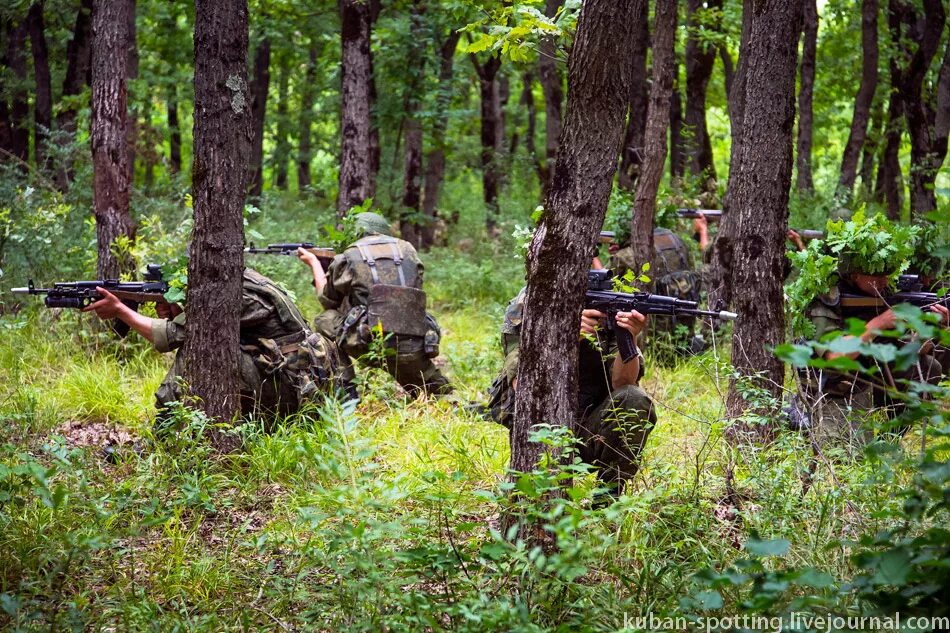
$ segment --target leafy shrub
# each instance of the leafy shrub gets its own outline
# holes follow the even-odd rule
[[[871,275],[880,274],[894,277],[904,271],[908,266],[910,257],[914,254],[917,237],[920,231],[918,227],[894,224],[881,213],[866,218],[864,210],[858,210],[850,220],[829,221],[827,225],[826,244],[848,270]]]

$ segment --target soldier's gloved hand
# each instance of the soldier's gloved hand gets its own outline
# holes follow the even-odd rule
[[[299,259],[306,265],[311,268],[315,266],[320,266],[319,261],[317,257],[310,251],[301,247],[297,249],[296,253]]]
[[[605,314],[597,310],[589,309],[582,310],[581,321],[581,328],[580,330],[581,336],[588,335],[594,335],[599,328],[602,320],[606,318]]]
[[[635,310],[630,312],[618,312],[616,316],[616,321],[618,326],[628,331],[633,337],[635,341],[646,325],[646,316]]]
[[[81,309],[84,312],[94,312],[100,319],[107,320],[118,318],[128,309],[117,297],[103,288],[97,287],[96,289],[100,296],[98,300]]]
[[[931,311],[937,313],[941,318],[941,324],[945,327],[950,327],[950,310],[948,307],[941,305],[935,305],[930,307]]]

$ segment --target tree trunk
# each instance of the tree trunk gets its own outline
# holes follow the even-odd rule
[[[339,174],[339,188],[337,200],[337,213],[342,219],[350,209],[375,196],[373,170],[373,151],[371,147],[371,103],[372,71],[370,42],[371,24],[369,3],[361,0],[339,0],[342,27],[341,32],[342,56],[341,66],[342,82],[341,150]]]
[[[732,82],[732,87],[729,92],[729,101],[728,105],[730,120],[731,145],[730,154],[730,165],[734,164],[742,136],[742,127],[746,96],[747,66],[748,56],[746,48],[749,39],[751,27],[753,4],[754,0],[743,0],[742,21],[742,27],[738,60]]]
[[[297,170],[298,190],[301,194],[310,186],[311,180],[310,165],[311,157],[311,129],[314,100],[318,49],[312,44],[309,50],[309,59],[304,82],[301,92],[301,101],[298,124],[299,130],[297,162]]]
[[[542,220],[530,246],[527,259],[527,293],[522,330],[515,419],[511,435],[511,469],[519,472],[535,469],[544,447],[528,440],[533,426],[542,423],[573,428],[576,412],[578,319],[586,284],[586,276],[605,215],[624,132],[625,115],[629,106],[630,64],[616,64],[616,59],[629,59],[632,52],[632,34],[636,0],[587,0],[582,6],[568,66],[569,101],[550,190]]]
[[[879,167],[876,189],[876,196],[885,201],[888,218],[896,221],[900,220],[903,203],[903,177],[899,159],[902,131],[903,102],[899,90],[892,90],[889,99],[884,148]],[[901,72],[892,61],[891,68],[892,77]]]
[[[644,158],[645,146],[644,136],[647,123],[647,114],[650,88],[647,78],[647,52],[650,47],[650,39],[647,0],[638,0],[635,7],[633,54],[631,58],[632,73],[629,110],[626,132],[620,159],[620,171],[618,175],[618,185],[629,191],[635,191],[636,185]]]
[[[130,180],[128,134],[127,82],[128,70],[129,14],[133,9],[132,0],[95,0],[93,18],[91,143],[94,173],[93,188],[98,248],[97,272],[100,279],[116,279],[135,265],[129,258],[118,258],[113,251],[113,242],[120,237],[134,238],[135,228],[129,211]]]
[[[483,199],[486,210],[486,228],[490,236],[495,233],[499,211],[498,201],[501,177],[500,162],[503,150],[504,139],[500,90],[497,74],[501,64],[500,57],[491,57],[483,64],[479,63],[475,55],[470,55],[479,79],[481,114],[481,160],[483,187]]]
[[[556,41],[555,37],[544,37],[539,41],[538,56],[538,72],[545,104],[545,123],[546,145],[545,160],[543,168],[545,176],[546,185],[542,192],[542,199],[546,199],[550,183],[551,174],[557,157],[558,142],[561,131],[561,127],[563,96],[562,78],[556,57],[557,53]],[[557,12],[563,4],[563,0],[545,0],[545,15],[552,18],[556,16]]]
[[[750,381],[780,401],[785,367],[771,350],[784,341],[783,278],[789,191],[792,168],[792,135],[795,116],[795,81],[798,43],[804,0],[765,0],[753,4],[748,41],[742,45],[746,55],[745,108],[742,116],[740,150],[734,157],[729,180],[729,211],[723,217],[719,241],[720,256],[728,252],[732,294],[738,318],[734,329],[732,363],[742,382],[732,381],[727,398],[727,416],[738,418],[750,404],[741,394]]]
[[[677,0],[657,0],[654,23],[652,84],[644,138],[645,148],[642,173],[637,185],[631,224],[631,245],[636,255],[638,267],[654,261],[653,229],[657,195],[667,155],[667,131],[669,126],[670,106],[676,63],[674,51],[677,17]]]
[[[136,15],[136,0],[122,0],[130,2],[130,9],[126,15],[128,37],[126,41],[125,53],[127,57],[126,77],[129,81],[137,78],[139,71],[139,58],[137,44]],[[126,127],[126,142],[128,146],[128,160],[129,182],[130,188],[134,186],[135,178],[135,170],[136,152],[139,133],[138,106],[130,97],[128,105],[128,123]]]
[[[167,119],[169,131],[169,168],[172,174],[176,174],[180,173],[182,166],[182,161],[181,148],[182,144],[181,131],[179,119],[177,88],[173,86],[169,88],[167,102]]]
[[[420,115],[422,93],[425,74],[425,33],[424,14],[425,8],[421,0],[413,0],[410,13],[410,43],[405,67],[410,76],[405,85],[404,105],[405,119],[405,152],[404,157],[402,209],[400,220],[400,231],[403,239],[417,247],[421,247],[419,224],[418,218],[421,210],[422,165],[423,133]]]
[[[875,100],[872,109],[870,128],[864,143],[860,172],[861,183],[860,196],[862,200],[869,200],[876,199],[874,183],[875,163],[885,135],[885,115],[882,98],[878,96]]]
[[[277,135],[273,160],[275,164],[274,175],[274,185],[281,190],[286,190],[288,182],[288,161],[290,150],[288,135],[288,100],[290,69],[288,56],[284,55],[281,60],[278,90],[277,117]]]
[[[733,58],[725,45],[719,45],[718,50],[723,67],[725,90],[727,101],[731,98],[733,82],[735,73]]]
[[[77,15],[72,37],[67,46],[67,64],[62,93],[65,102],[66,98],[80,94],[85,86],[91,84],[91,20],[94,0],[82,0]],[[60,111],[56,120],[57,129],[62,145],[67,145],[75,140],[75,120],[77,108],[67,103]],[[72,178],[72,163],[68,161],[56,175],[56,184],[62,190],[67,189]]]
[[[814,190],[812,171],[813,111],[813,95],[816,67],[818,17],[816,0],[804,0],[803,15],[803,49],[800,67],[800,84],[798,98],[798,107],[799,113],[798,122],[797,163],[797,189],[800,194],[812,194]]]
[[[686,161],[685,145],[683,137],[683,123],[682,100],[678,84],[675,78],[676,73],[674,70],[674,83],[670,103],[670,174],[672,180],[681,179],[685,173]]]
[[[31,45],[35,86],[34,105],[34,144],[35,162],[37,167],[45,171],[49,168],[49,160],[46,154],[46,143],[52,127],[52,102],[51,83],[48,51],[46,42],[43,15],[43,2],[33,2],[28,12],[27,23]]]
[[[270,78],[270,66],[271,44],[269,38],[265,37],[259,42],[256,50],[254,60],[253,78],[250,89],[252,98],[251,108],[252,124],[252,141],[248,179],[249,186],[248,193],[251,198],[259,198],[262,192],[263,178],[263,143],[267,101]]]
[[[706,99],[708,84],[715,63],[716,47],[698,40],[698,30],[701,26],[695,13],[700,9],[721,10],[724,0],[687,0],[688,12],[689,35],[687,39],[685,51],[686,69],[686,96],[685,123],[689,131],[686,149],[691,174],[702,179],[703,190],[715,190],[716,175],[711,146],[706,120]]]
[[[537,117],[537,110],[534,95],[534,77],[531,72],[525,72],[522,76],[522,93],[519,103],[524,109],[526,116],[525,148],[539,181],[539,187],[542,194],[547,189],[547,175],[544,168],[545,158],[538,155],[536,143]],[[509,156],[514,157],[515,145],[514,136]]]
[[[194,225],[188,269],[188,316],[185,341],[182,352],[190,398],[213,420],[227,424],[239,414],[239,339],[243,261],[243,208],[246,190],[247,160],[252,141],[251,102],[247,79],[248,13],[246,0],[196,0],[194,45],[195,53],[194,91],[195,95],[193,182]],[[220,451],[236,448],[237,437],[215,432],[211,440]]]
[[[381,148],[379,130],[379,120],[377,109],[378,96],[375,71],[373,65],[372,50],[370,45],[368,54],[369,74],[369,113],[370,121],[369,136],[370,158],[370,189],[375,194],[378,175],[381,163]],[[364,0],[369,6],[369,30],[371,43],[371,35],[382,8],[381,0]]]
[[[432,126],[430,146],[426,156],[426,167],[424,187],[423,208],[427,221],[422,228],[422,248],[432,247],[435,239],[435,223],[439,213],[439,202],[441,187],[444,179],[445,167],[446,131],[448,123],[449,106],[452,98],[452,83],[455,53],[460,36],[457,31],[451,30],[443,41],[440,47],[440,66],[435,110],[436,114]]]
[[[27,66],[25,56],[27,41],[27,22],[23,20],[18,23],[7,23],[7,41],[6,60],[15,82],[11,97],[11,105],[9,109],[9,144],[5,149],[20,161],[21,169],[26,170],[28,166],[29,154],[29,112],[27,82]]]
[[[870,114],[878,79],[878,0],[862,0],[862,39],[863,61],[861,81],[856,96],[850,133],[844,150],[838,187],[839,192],[850,198],[856,177],[858,161],[866,137]]]
[[[936,136],[935,123],[936,112],[934,106],[936,99],[933,95],[923,93],[923,88],[931,63],[939,48],[946,18],[943,0],[923,0],[923,14],[907,2],[903,13],[907,30],[905,37],[909,37],[915,46],[905,48],[910,59],[903,76],[904,81],[901,90],[904,101],[904,109],[911,145],[910,192],[910,206],[913,216],[920,216],[936,209],[935,181],[946,153],[946,143],[944,139],[942,150]]]

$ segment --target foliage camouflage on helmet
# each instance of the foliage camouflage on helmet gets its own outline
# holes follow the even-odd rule
[[[389,222],[382,216],[374,212],[363,212],[355,216],[354,224],[355,228],[362,234],[373,234],[390,235],[391,229]]]
[[[831,251],[838,259],[838,269],[841,274],[860,273],[871,275],[885,275],[894,277],[906,269],[915,250],[919,231],[918,227],[895,224],[880,212],[868,218],[863,210],[858,210],[850,220],[828,221],[826,229],[826,242]]]

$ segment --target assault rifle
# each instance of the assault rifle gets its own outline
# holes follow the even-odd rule
[[[265,248],[258,248],[252,242],[243,252],[253,254],[263,254],[289,256],[296,256],[298,247],[309,251],[315,255],[323,268],[326,271],[336,254],[332,248],[317,247],[313,243],[305,242],[303,243],[284,243],[270,244]]]
[[[713,209],[685,208],[679,208],[676,212],[681,218],[688,219],[696,219],[702,217],[704,217],[710,220],[719,220],[722,215],[722,211]]]
[[[804,241],[817,240],[824,239],[825,235],[823,231],[818,230],[806,229],[794,229],[794,228],[790,230],[794,230]]]
[[[734,320],[738,316],[733,312],[703,310],[698,308],[698,303],[673,297],[642,292],[629,293],[615,292],[613,288],[613,272],[604,269],[588,271],[588,289],[586,293],[584,307],[601,311],[607,316],[607,323],[611,333],[615,338],[621,358],[625,363],[637,354],[635,342],[629,332],[616,324],[616,316],[618,312],[627,312],[635,310],[645,315],[656,315],[674,317],[706,316],[728,320]]]
[[[936,305],[950,306],[950,293],[943,296],[931,292],[913,291],[899,291],[889,295],[876,296],[848,293],[842,293],[840,303],[842,311],[845,315],[867,311],[879,313],[899,304],[910,304],[922,309],[926,309]]]
[[[142,282],[124,282],[113,279],[64,282],[55,283],[52,288],[36,288],[32,279],[28,281],[28,286],[10,289],[13,294],[32,295],[44,295],[44,302],[47,308],[68,308],[81,309],[102,298],[96,287],[101,287],[114,295],[133,310],[138,310],[139,304],[164,301],[164,295],[169,289],[168,283],[164,280],[160,266],[156,264],[148,264]],[[112,326],[114,331],[122,337],[128,332],[128,325],[116,320]]]

